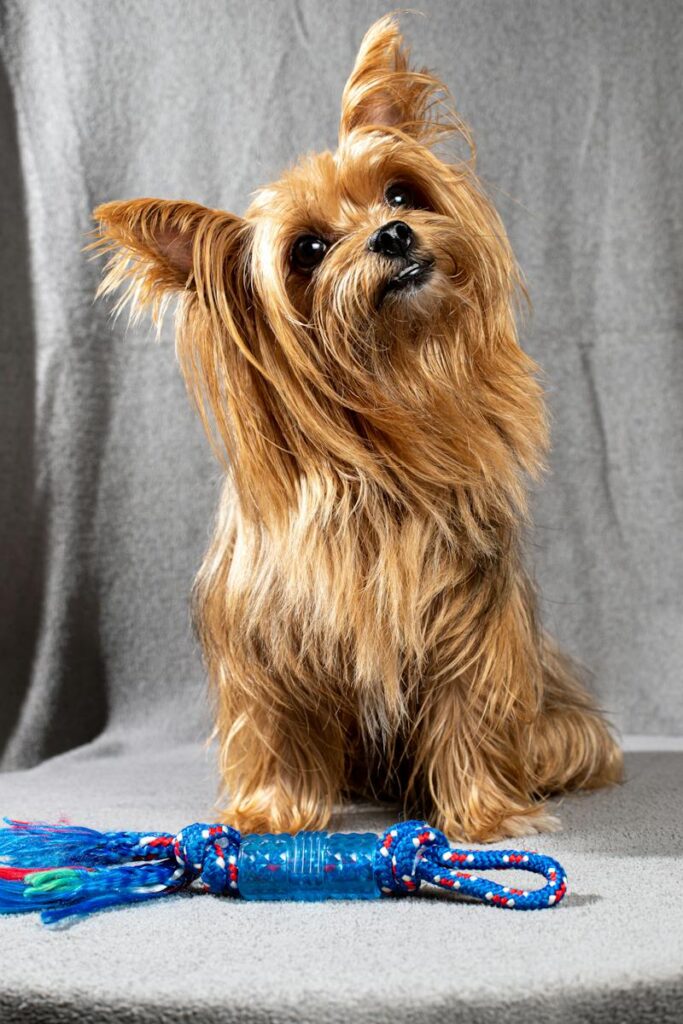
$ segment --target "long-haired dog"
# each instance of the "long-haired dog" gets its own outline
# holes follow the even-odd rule
[[[227,475],[214,535],[196,583],[196,618],[215,698],[226,819],[241,828],[283,830],[325,826],[336,803],[347,793],[394,794],[454,837],[484,840],[552,827],[542,799],[550,793],[606,785],[621,777],[621,753],[571,665],[539,625],[534,590],[522,563],[520,534],[526,519],[525,480],[539,471],[547,443],[546,415],[535,363],[519,348],[513,314],[519,274],[501,222],[474,175],[472,159],[445,163],[434,149],[446,130],[466,131],[444,104],[445,88],[430,72],[411,69],[395,20],[385,16],[368,31],[343,95],[338,150],[306,157],[275,183],[259,191],[244,218],[191,203],[148,199],[109,203],[96,209],[98,251],[111,254],[102,292],[128,285],[120,302],[160,315],[170,296],[178,295],[177,352],[184,376]]]

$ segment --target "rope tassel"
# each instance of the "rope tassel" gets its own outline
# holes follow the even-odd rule
[[[81,917],[105,908],[148,900],[192,886],[213,894],[259,900],[369,899],[414,893],[424,882],[503,909],[532,910],[557,905],[566,894],[566,876],[559,862],[535,852],[507,850],[471,850],[452,847],[442,833],[421,821],[400,822],[380,835],[306,832],[295,835],[244,835],[227,825],[196,823],[176,833],[100,832],[85,828],[5,819],[8,828],[0,829],[0,914],[39,911],[46,925],[71,917]],[[479,876],[478,871],[519,869],[544,876],[546,884],[538,889],[511,888]]]

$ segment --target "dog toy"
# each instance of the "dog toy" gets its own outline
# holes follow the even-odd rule
[[[421,821],[400,822],[380,835],[307,832],[242,836],[229,825],[196,823],[175,834],[120,831],[104,833],[81,827],[4,819],[8,827],[0,830],[0,913],[40,911],[43,922],[51,925],[67,917],[85,916],[100,909],[152,899],[196,884],[203,890],[218,895],[235,895],[250,900],[283,900],[368,899],[413,893],[425,882],[501,908],[531,910],[559,904],[566,892],[566,876],[559,862],[535,852],[504,850],[470,850],[451,847],[444,834]],[[473,873],[480,870],[520,869],[545,876],[546,885],[536,891],[507,887]]]

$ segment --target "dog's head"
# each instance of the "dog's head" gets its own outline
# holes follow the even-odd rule
[[[474,175],[472,159],[447,164],[434,151],[443,133],[455,130],[469,142],[465,128],[448,112],[446,89],[430,72],[411,69],[395,20],[386,16],[368,31],[343,94],[338,149],[304,158],[275,183],[258,191],[244,218],[191,203],[145,199],[104,204],[94,212],[100,228],[95,248],[112,254],[103,291],[128,283],[124,299],[159,313],[170,295],[180,294],[177,353],[208,429],[228,456],[241,499],[267,516],[285,508],[302,477],[380,488],[399,503],[442,508],[457,487],[473,495],[477,489],[515,491],[520,503],[519,471],[534,469],[544,438],[542,405],[531,362],[518,348],[511,308],[518,274],[501,222]]]

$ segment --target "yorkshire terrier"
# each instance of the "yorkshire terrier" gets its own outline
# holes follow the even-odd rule
[[[521,280],[504,228],[474,173],[473,157],[448,163],[436,152],[446,131],[470,135],[451,110],[445,86],[427,70],[413,70],[395,19],[384,16],[366,34],[343,94],[338,150],[305,157],[278,181],[258,192],[244,217],[189,202],[142,198],[98,206],[95,250],[111,256],[100,292],[127,286],[119,303],[160,316],[171,296],[178,295],[177,354],[184,376],[227,477],[213,538],[196,583],[196,619],[215,698],[225,819],[245,830],[292,830],[325,826],[339,800],[351,794],[393,795],[456,838],[482,841],[555,827],[544,800],[548,795],[612,784],[621,778],[621,752],[573,666],[539,625],[534,589],[521,560],[521,534],[527,520],[526,482],[540,471],[547,444],[546,412],[536,364],[518,345],[514,313]]]

